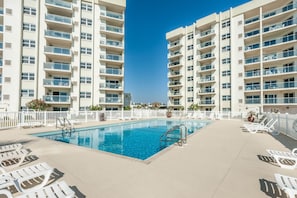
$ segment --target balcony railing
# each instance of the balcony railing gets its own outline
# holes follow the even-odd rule
[[[105,26],[101,26],[100,28],[101,30],[113,32],[118,33],[123,33],[123,28],[115,26],[107,25]]]
[[[253,85],[245,85],[245,90],[247,91],[256,90],[260,90],[260,84],[255,84]]]
[[[51,30],[46,30],[45,33],[46,36],[48,36],[56,38],[65,39],[70,40],[71,38],[71,34],[66,32],[55,31]]]
[[[264,100],[264,104],[293,104],[297,103],[297,98],[295,97],[285,97],[281,98],[265,98]]]
[[[287,51],[285,51],[278,53],[264,54],[263,57],[263,61],[267,61],[272,60],[284,58],[295,56],[297,55],[297,51],[291,50]]]
[[[99,99],[100,103],[122,103],[122,99],[119,97],[102,97]]]
[[[297,5],[295,4],[288,4],[290,5],[286,5],[285,7],[271,11],[267,12],[263,14],[263,18],[266,18],[271,17],[278,14],[285,12],[286,12],[293,9],[297,7]]]
[[[215,101],[213,100],[202,100],[198,103],[201,105],[214,105],[215,103]]]
[[[263,43],[263,47],[271,46],[276,45],[282,43],[291,42],[289,41],[297,40],[297,35],[287,35],[289,36],[279,37],[271,40],[265,41]]]
[[[297,72],[297,67],[296,65],[294,66],[289,66],[277,67],[273,67],[266,69],[263,71],[263,75],[267,75],[278,74],[286,73]]]
[[[203,54],[199,57],[202,59],[206,59],[209,58],[214,57],[214,54],[212,53],[205,53],[207,54]]]
[[[106,54],[101,54],[100,57],[100,59],[104,59],[114,61],[122,61],[122,56],[121,55],[109,54],[104,55]]]
[[[123,47],[123,46],[122,42],[114,40],[101,40],[100,43],[105,45],[117,47]]]
[[[257,35],[260,33],[260,30],[258,29],[254,30],[253,30],[249,32],[245,33],[245,38]]]
[[[171,52],[169,53],[169,57],[180,55],[182,53],[179,51],[174,51],[176,52]]]
[[[122,85],[119,83],[100,83],[100,88],[113,89],[122,89]]]
[[[0,65],[2,68],[3,64],[3,60],[4,59],[0,58]]]
[[[245,73],[245,77],[253,77],[260,76],[260,70],[253,70],[251,71],[246,71]]]
[[[212,77],[201,78],[200,77],[199,82],[210,82],[215,80],[215,77],[214,76]]]
[[[258,56],[254,56],[256,57],[252,57],[245,59],[245,64],[250,64],[260,62],[260,57]]]
[[[48,63],[44,63],[44,69],[54,70],[63,71],[70,71],[70,64],[66,63],[60,63],[50,62],[46,62]]]
[[[59,7],[67,8],[68,9],[72,9],[72,4],[69,2],[58,0],[46,0],[46,4],[53,5]]]
[[[198,92],[201,93],[214,93],[215,91],[215,89],[213,88],[205,88],[203,89],[202,89]]]
[[[170,61],[169,66],[173,66],[180,65],[180,62],[178,61],[174,61],[176,62],[171,62]]]
[[[180,45],[180,41],[176,41],[169,43],[169,47],[172,47]]]
[[[202,37],[206,36],[215,32],[213,29],[209,29],[200,33],[200,37]]]
[[[43,85],[47,86],[51,86],[64,87],[70,87],[70,80],[53,79],[52,79],[44,79],[43,81]]]
[[[59,23],[72,24],[72,19],[69,17],[62,16],[51,14],[47,14],[45,17],[46,20],[57,22]]]
[[[3,25],[0,25],[0,32],[3,32]]]
[[[261,99],[259,98],[247,99],[246,97],[245,102],[245,104],[260,104],[261,103]]]
[[[212,41],[208,41],[200,44],[200,48],[203,48],[214,45],[214,42]]]
[[[44,51],[50,53],[65,55],[71,55],[71,53],[70,49],[66,48],[62,48],[50,46],[45,46]]]
[[[172,86],[181,85],[181,82],[177,81],[171,81],[170,83],[169,81],[169,86]]]
[[[245,25],[255,22],[259,21],[259,16],[254,16],[254,17],[246,19],[245,21]]]
[[[100,69],[100,73],[114,75],[121,75],[122,74],[122,70],[121,69],[107,68],[105,69]]]
[[[280,82],[270,83],[272,82],[268,83],[264,83],[263,89],[265,90],[272,89],[284,89],[293,88],[297,88],[297,81],[291,81],[289,82]]]
[[[3,8],[0,8],[0,15],[3,15],[4,13],[4,12]]]
[[[249,45],[245,47],[245,51],[247,51],[260,48],[260,44],[258,43],[250,45]]]
[[[200,67],[200,71],[205,71],[214,69],[216,67],[213,65],[205,65]]]
[[[43,96],[43,100],[48,103],[69,103],[70,101],[70,96],[56,95],[45,95],[47,96]]]
[[[264,27],[263,30],[264,33],[268,32],[282,28],[293,25],[295,25],[297,21],[296,18],[294,19],[290,19],[283,22],[278,23]]]
[[[123,15],[122,14],[110,11],[102,11],[101,14],[103,16],[111,17],[112,18],[122,20],[123,19]]]

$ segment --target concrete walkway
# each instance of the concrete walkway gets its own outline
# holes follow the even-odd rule
[[[192,198],[200,197],[205,198],[284,197],[284,193],[277,188],[274,177],[274,172],[297,177],[297,170],[290,170],[282,169],[275,164],[264,150],[268,148],[283,150],[288,150],[297,147],[297,142],[282,135],[272,136],[266,133],[250,134],[241,128],[243,122],[238,120],[221,120],[214,122],[193,135],[188,139],[188,143],[183,147],[174,146],[153,157],[148,163],[144,162],[72,145],[34,137],[26,134],[44,130],[49,131],[49,128],[21,129],[15,129],[0,131],[1,135],[0,144],[5,144],[15,142],[23,142],[24,146],[32,150],[32,154],[38,158],[25,166],[44,161],[56,168],[56,179],[65,180],[77,193],[77,197],[104,198]]]

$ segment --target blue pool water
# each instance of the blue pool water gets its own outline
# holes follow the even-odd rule
[[[149,120],[147,121],[140,121],[110,125],[75,129],[75,132],[69,133],[58,131],[44,133],[34,134],[36,136],[64,142],[76,145],[113,153],[143,160],[145,160],[157,153],[161,150],[176,142],[160,142],[161,136],[168,130],[177,125],[184,124],[187,128],[189,134],[195,132],[209,123],[206,121],[200,121],[188,120],[184,121],[168,120]],[[175,133],[179,133],[178,129]]]

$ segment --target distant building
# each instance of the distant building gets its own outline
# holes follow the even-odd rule
[[[218,14],[213,14],[199,19],[192,25],[178,28],[165,34],[168,44],[168,106],[174,109],[189,108],[191,104],[198,104],[200,110],[211,111],[246,111],[253,110],[270,112],[275,111],[297,113],[297,18],[297,0],[254,0]]]
[[[124,107],[131,106],[132,102],[132,98],[131,93],[124,93]]]
[[[77,1],[67,0],[0,0],[0,24],[0,77],[1,81],[0,92],[0,103],[5,104],[6,111],[17,111],[26,108],[26,103],[34,99],[42,99],[51,106],[51,110],[57,111],[76,110],[85,110],[91,105],[100,105],[106,110],[123,108],[124,90],[124,25],[126,0],[81,0]]]

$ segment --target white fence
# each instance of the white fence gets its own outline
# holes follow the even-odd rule
[[[42,125],[47,126],[55,126],[57,118],[61,118],[62,117],[74,122],[99,122],[105,120],[121,120],[138,119],[161,118],[166,118],[167,110],[153,110],[136,109],[129,111],[90,111],[68,112],[46,111],[39,111],[17,112],[0,112],[0,129],[4,129],[18,127],[30,127]],[[172,118],[179,119],[185,118],[190,119],[245,119],[247,116],[247,112],[220,112],[198,111],[172,111]],[[297,116],[292,114],[287,114],[263,113],[269,118],[273,118],[278,119],[278,124],[277,122],[276,129],[282,133],[292,138],[297,140]]]

